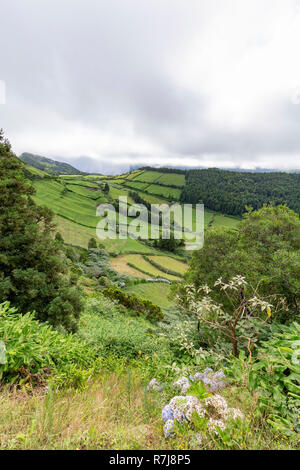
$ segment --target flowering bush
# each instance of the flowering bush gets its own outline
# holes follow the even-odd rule
[[[214,435],[219,436],[221,432],[226,430],[227,424],[234,420],[244,420],[244,415],[240,410],[235,408],[229,408],[225,399],[220,395],[208,395],[203,389],[203,394],[202,398],[198,398],[192,395],[182,396],[175,396],[170,401],[162,410],[162,418],[165,423],[164,428],[164,434],[166,438],[171,437],[175,432],[175,427],[176,423],[182,424],[187,423],[193,423],[195,430]]]
[[[220,278],[215,282],[214,287],[222,291],[230,304],[231,308],[229,312],[225,311],[222,304],[215,302],[213,298],[214,291],[209,286],[205,285],[197,289],[192,285],[186,285],[184,293],[177,296],[180,305],[184,310],[193,314],[198,321],[198,329],[201,335],[203,325],[207,326],[212,330],[216,330],[222,334],[224,339],[231,342],[233,355],[237,357],[239,346],[246,347],[250,355],[251,354],[258,339],[259,334],[272,315],[271,310],[273,306],[269,301],[272,299],[261,298],[256,290],[249,286],[244,277],[240,276],[235,276],[227,284]],[[285,302],[283,298],[281,303],[277,303],[277,308],[284,308]],[[252,291],[250,296],[249,291]]]

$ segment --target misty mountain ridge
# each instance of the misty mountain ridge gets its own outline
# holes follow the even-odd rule
[[[34,154],[27,152],[23,152],[19,158],[33,167],[46,172],[52,175],[57,175],[62,174],[69,175],[92,174],[118,175],[133,171],[142,168],[150,168],[149,164],[138,163],[140,164],[113,164],[109,162],[98,161],[90,157],[84,156],[72,159],[72,164],[66,162],[64,158],[56,157],[60,160],[55,160],[50,158]],[[246,173],[277,173],[281,172],[286,173],[299,173],[299,170],[286,170],[262,168],[248,169],[234,167],[236,168],[218,168],[222,170],[227,171]],[[174,169],[186,171],[191,170],[198,170],[207,169],[207,166],[193,166],[193,167],[182,165],[152,165],[152,168],[166,168],[171,170]]]

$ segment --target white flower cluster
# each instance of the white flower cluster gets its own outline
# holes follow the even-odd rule
[[[188,390],[190,387],[190,381],[185,377],[181,377],[175,382],[173,383],[174,387],[178,388],[182,394],[185,394]]]
[[[244,417],[243,413],[239,410],[234,408],[228,408],[226,400],[220,395],[213,395],[201,401],[195,397],[191,396],[176,396],[172,398],[168,405],[166,405],[162,411],[162,418],[165,422],[164,431],[165,438],[172,436],[174,429],[174,421],[181,423],[187,423],[191,421],[193,413],[196,412],[200,418],[207,418],[207,430],[217,435],[219,429],[224,430],[226,429],[226,423],[228,419],[243,419]]]
[[[161,392],[162,391],[164,387],[163,383],[159,382],[158,382],[156,378],[153,378],[149,383],[146,388],[148,392],[150,389]]]
[[[189,378],[183,376],[174,383],[174,387],[178,388],[183,395],[188,391],[190,387],[192,382],[202,381],[209,391],[216,392],[228,386],[224,380],[225,376],[224,372],[221,370],[217,372],[213,372],[212,368],[206,368],[203,373],[198,372],[193,376],[189,376]]]

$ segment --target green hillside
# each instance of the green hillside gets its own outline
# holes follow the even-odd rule
[[[96,237],[96,226],[100,219],[96,214],[97,205],[104,203],[112,204],[117,203],[120,196],[126,196],[129,206],[135,203],[131,195],[132,191],[137,192],[148,204],[170,204],[170,200],[162,195],[174,191],[180,193],[180,189],[164,186],[169,179],[183,176],[176,174],[158,174],[159,178],[164,178],[164,184],[134,183],[135,178],[142,177],[152,181],[158,172],[146,171],[139,171],[127,175],[111,177],[100,177],[96,175],[62,175],[58,178],[35,178],[34,185],[36,190],[35,201],[40,205],[46,206],[53,210],[56,215],[57,230],[61,233],[66,243],[86,248],[90,239]],[[127,274],[136,279],[146,279],[150,277],[162,277],[171,281],[179,281],[185,270],[185,265],[180,264],[180,257],[176,264],[173,257],[146,243],[132,238],[122,239],[114,239],[108,238],[101,241],[107,251],[112,254],[119,255],[118,258],[112,258],[112,266],[121,273]],[[221,215],[206,210],[205,215],[205,226],[207,230],[211,227],[221,226],[235,228],[239,222],[239,219]],[[140,190],[139,186],[131,187],[138,184],[147,185],[146,192]],[[44,175],[43,171],[34,169],[40,177]],[[146,260],[140,256],[145,255],[154,255]],[[154,185],[159,196],[151,192]],[[109,192],[104,191],[106,183],[109,188]],[[151,226],[149,224],[147,230],[150,235]],[[117,213],[117,223],[119,218]],[[128,222],[132,221],[129,217]],[[160,258],[161,254],[165,255]]]
[[[26,173],[29,178],[39,177],[37,178],[43,178],[49,176],[49,173],[47,173],[44,171],[34,167],[27,163],[23,162],[24,169],[25,175]]]
[[[67,163],[53,160],[52,159],[29,153],[22,153],[19,158],[26,163],[39,170],[41,170],[51,175],[55,175],[57,176],[61,174],[72,175],[79,175],[83,173],[71,165]]]

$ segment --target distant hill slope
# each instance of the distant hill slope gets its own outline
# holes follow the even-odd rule
[[[36,168],[30,165],[24,161],[22,161],[24,172],[26,177],[30,178],[30,179],[38,177],[39,178],[49,177],[50,175],[44,171]]]
[[[67,175],[80,175],[85,174],[68,163],[52,160],[52,159],[29,153],[23,153],[20,157],[21,160],[35,168],[43,171],[51,175],[58,175],[62,174]]]
[[[300,214],[300,174],[296,172],[254,172],[232,171],[214,168],[189,170],[145,167],[122,176],[126,178],[123,184],[136,190],[158,195],[185,203],[195,203],[203,202],[207,209],[229,215],[240,216],[246,211],[246,205],[258,210],[265,203],[285,204],[291,209]]]

